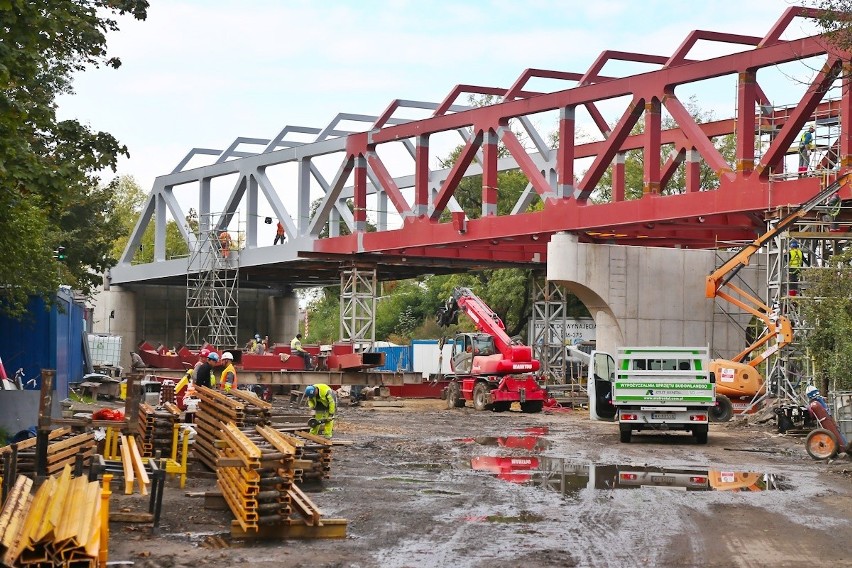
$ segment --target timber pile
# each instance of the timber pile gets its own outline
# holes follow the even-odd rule
[[[216,471],[216,462],[218,455],[216,448],[217,441],[222,439],[221,429],[223,424],[232,423],[239,428],[243,428],[251,426],[262,426],[268,424],[271,404],[245,392],[237,390],[233,390],[226,394],[206,387],[196,387],[196,393],[200,400],[199,406],[194,419],[196,427],[197,435],[194,445],[194,451],[199,460],[212,470]]]
[[[91,461],[91,457],[96,453],[97,445],[93,433],[74,434],[70,428],[65,427],[51,431],[48,436],[47,461],[47,474],[51,475],[61,472],[66,465],[73,466],[78,453],[83,453],[85,465]],[[14,473],[35,476],[36,448],[37,438],[30,438],[21,442],[0,448],[0,458],[5,454],[11,454],[15,456]],[[3,471],[3,478],[7,477],[11,472]]]
[[[261,526],[278,525],[289,525],[294,521],[290,515],[295,512],[302,517],[296,521],[306,525],[317,526],[321,524],[321,514],[317,508],[295,484],[303,479],[306,473],[303,468],[308,467],[308,477],[320,478],[327,475],[330,458],[330,442],[322,438],[320,442],[327,444],[326,462],[313,461],[310,454],[320,454],[314,447],[314,442],[278,431],[268,426],[240,429],[231,422],[222,426],[224,439],[218,450],[217,484],[241,529],[246,532],[259,530]]]
[[[71,467],[65,467],[61,475],[48,477],[36,493],[32,495],[32,481],[24,476],[19,476],[0,514],[0,560],[6,566],[47,568],[58,567],[97,567],[101,561],[105,564],[108,547],[108,527],[102,525],[102,500],[107,501],[108,489],[102,494],[98,482],[90,482],[84,477],[71,478]]]
[[[171,456],[174,436],[174,428],[179,419],[180,409],[170,402],[156,408],[145,403],[141,403],[139,407],[139,440],[140,450],[143,457],[154,457],[159,450],[162,456]]]

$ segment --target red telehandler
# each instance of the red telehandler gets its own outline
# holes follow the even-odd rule
[[[450,376],[451,381],[442,394],[447,401],[448,409],[464,407],[466,401],[471,400],[476,410],[509,411],[513,402],[518,402],[523,413],[541,412],[547,395],[534,373],[540,369],[540,362],[532,358],[532,348],[509,338],[501,319],[478,297],[468,288],[458,286],[437,314],[437,324],[444,327],[458,322],[458,313],[463,312],[473,321],[479,333],[460,333],[455,336],[451,365],[454,375]]]

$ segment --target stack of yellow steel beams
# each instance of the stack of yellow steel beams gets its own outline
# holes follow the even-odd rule
[[[73,465],[76,459],[77,454],[82,453],[87,464],[96,452],[96,443],[93,433],[74,434],[70,428],[60,428],[49,432],[48,439],[46,470],[48,475],[52,475],[61,471],[67,465]],[[19,474],[35,475],[36,447],[36,438],[30,438],[16,444],[17,449],[15,471]],[[6,453],[12,453],[12,445],[0,447],[0,456]],[[7,476],[8,472],[3,471],[3,477]]]
[[[200,403],[195,416],[195,421],[197,436],[194,446],[194,453],[199,459],[212,470],[215,470],[217,457],[216,444],[222,437],[220,430],[223,424],[231,422],[239,428],[254,425],[264,425],[269,423],[271,405],[252,395],[235,390],[227,394],[204,387],[197,387],[196,392],[200,399]]]
[[[158,407],[154,407],[145,403],[141,403],[139,409],[139,445],[143,457],[153,457],[159,450],[162,456],[167,457],[172,454],[174,426],[178,421],[180,414],[180,409],[173,404],[169,403]]]
[[[230,423],[222,427],[225,445],[219,451],[221,465],[217,469],[218,486],[243,530],[257,530],[258,525],[279,524],[287,520],[291,511],[289,491],[293,487],[294,475],[293,463],[298,450],[287,437],[267,426],[257,426],[242,431]]]
[[[108,487],[111,476],[105,476],[103,492],[97,482],[90,482],[84,477],[72,478],[70,466],[66,466],[60,475],[48,477],[32,496],[32,482],[23,476],[18,478],[15,485],[0,514],[0,561],[9,566],[34,567],[45,567],[89,566],[93,568],[105,564],[108,547]]]

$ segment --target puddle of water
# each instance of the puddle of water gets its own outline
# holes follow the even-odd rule
[[[686,491],[712,491],[755,492],[770,490],[788,490],[793,488],[784,476],[769,473],[734,471],[704,468],[669,468],[628,465],[607,465],[572,462],[564,459],[534,456],[520,457],[501,457],[482,456],[471,459],[470,465],[473,470],[487,472],[504,481],[540,487],[544,489],[559,492],[564,495],[575,495],[585,488],[603,490],[649,488],[654,487]]]
[[[534,453],[538,453],[551,448],[551,442],[542,437],[549,433],[548,427],[534,427],[523,429],[523,435],[511,435],[499,437],[486,437],[464,438],[458,439],[457,441],[468,444],[473,443],[484,446],[497,447],[502,447],[514,449],[520,449]]]

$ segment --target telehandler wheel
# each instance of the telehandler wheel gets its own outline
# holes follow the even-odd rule
[[[620,440],[621,443],[630,443],[632,435],[632,431],[629,425],[619,424]]]
[[[538,413],[542,411],[543,407],[543,401],[528,401],[520,403],[520,408],[523,413]]]
[[[714,406],[709,409],[709,418],[711,422],[729,422],[733,415],[733,405],[730,399],[726,396],[721,394],[716,396],[716,402]]]
[[[459,384],[456,382],[451,382],[447,387],[446,399],[447,401],[447,408],[450,409],[459,408],[464,406],[465,402],[461,395]]]
[[[692,432],[695,439],[696,443],[702,445],[707,444],[708,440],[708,426],[699,426],[694,428]]]
[[[814,430],[808,434],[805,444],[807,453],[815,460],[831,459],[835,457],[839,450],[839,444],[837,439],[831,431],[820,428]]]
[[[486,410],[489,406],[488,399],[489,390],[487,384],[483,382],[479,382],[474,387],[472,395],[474,408],[478,411]]]

